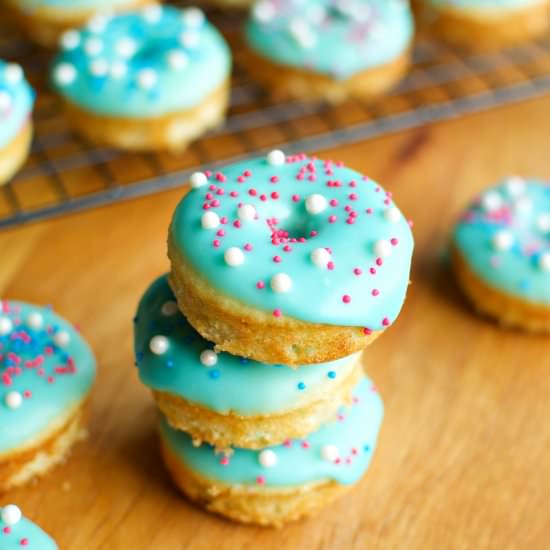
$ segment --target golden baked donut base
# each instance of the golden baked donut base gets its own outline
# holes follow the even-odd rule
[[[8,144],[0,148],[0,185],[8,182],[15,174],[25,162],[28,156],[32,140],[33,130],[32,124],[29,120]]]

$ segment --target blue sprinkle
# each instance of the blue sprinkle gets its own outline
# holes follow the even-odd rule
[[[299,382],[297,386],[298,389],[300,390],[304,390],[306,388],[306,384],[303,382]]]
[[[209,377],[213,379],[219,379],[221,375],[221,373],[219,369],[216,369],[209,371]]]
[[[136,357],[138,361],[141,361],[142,360],[144,356],[143,352],[137,352]]]
[[[174,364],[173,360],[170,360],[170,359],[166,361],[166,367],[171,369],[172,367],[173,369]]]
[[[365,445],[363,448],[363,449],[365,452],[369,452],[370,451],[370,447],[369,445]]]
[[[249,359],[242,357],[240,359],[240,364],[243,365],[247,364],[249,363]]]
[[[336,372],[334,371],[329,371],[327,375],[328,377],[328,378],[332,379],[336,378]]]

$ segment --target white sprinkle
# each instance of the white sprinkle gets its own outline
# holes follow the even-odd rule
[[[201,225],[203,229],[213,229],[217,228],[220,224],[220,218],[218,214],[212,211],[207,211],[202,214],[201,219]]]
[[[337,446],[333,444],[325,444],[321,449],[321,455],[322,459],[328,462],[333,463],[338,459],[340,455],[339,450]]]
[[[97,34],[102,33],[105,29],[111,18],[103,14],[99,14],[92,17],[89,21],[87,25],[88,29],[92,32]]]
[[[15,505],[11,504],[6,506],[2,509],[1,516],[0,516],[5,525],[9,527],[15,526],[21,520],[22,516],[21,510]]]
[[[310,255],[311,261],[318,267],[323,269],[327,268],[327,264],[331,261],[331,256],[329,252],[324,248],[317,248],[312,251]]]
[[[179,309],[177,304],[178,303],[172,300],[168,301],[164,302],[161,308],[161,311],[162,315],[167,316],[172,316],[178,313]]]
[[[259,453],[258,458],[260,465],[265,468],[270,468],[276,466],[278,462],[278,458],[276,453],[270,449],[264,449]]]
[[[90,56],[94,56],[99,54],[103,49],[103,44],[102,40],[96,37],[92,37],[87,39],[84,45],[84,49],[86,53]]]
[[[327,199],[323,195],[319,194],[313,194],[308,196],[306,200],[305,205],[307,212],[311,214],[318,214],[324,211],[327,207]]]
[[[283,151],[279,150],[272,150],[267,156],[267,161],[269,165],[274,166],[280,166],[285,164],[286,158],[286,157]]]
[[[523,178],[516,176],[512,176],[507,179],[506,184],[506,188],[508,193],[511,197],[516,198],[520,196],[525,192],[526,186],[525,180]]]
[[[514,208],[518,213],[523,214],[528,214],[532,209],[533,203],[531,198],[527,196],[522,196],[517,199],[514,203]]]
[[[107,75],[109,71],[109,64],[105,59],[101,58],[97,58],[92,61],[90,65],[90,73],[96,77],[103,77]]]
[[[80,42],[80,33],[76,30],[72,29],[66,31],[61,35],[60,42],[61,47],[65,50],[73,50],[79,46]]]
[[[206,175],[202,172],[196,172],[191,175],[190,180],[191,186],[194,188],[198,188],[204,186],[208,181],[208,179]]]
[[[128,70],[127,64],[119,60],[115,60],[111,65],[110,74],[113,78],[118,79],[123,78],[127,74]]]
[[[199,8],[194,7],[188,8],[183,10],[183,14],[182,17],[184,24],[195,29],[203,24],[205,20],[205,16],[203,12]]]
[[[143,18],[149,23],[154,24],[159,22],[162,16],[162,7],[159,5],[152,5],[144,8],[142,12]]]
[[[244,222],[249,221],[254,221],[256,217],[256,210],[254,206],[250,204],[242,204],[238,209],[238,213],[237,213],[239,220]]]
[[[23,400],[21,393],[13,391],[8,393],[5,397],[5,403],[8,408],[12,410],[15,410],[20,408],[22,404]]]
[[[290,291],[292,287],[292,279],[288,274],[284,273],[278,273],[271,278],[270,284],[271,288],[274,292],[281,293],[286,293]]]
[[[550,212],[546,212],[541,214],[537,217],[536,224],[539,231],[545,234],[550,232]]]
[[[4,113],[8,111],[12,106],[12,98],[10,94],[6,91],[4,90],[0,90],[0,113]]]
[[[66,331],[61,330],[61,331],[56,332],[53,337],[53,340],[56,345],[62,348],[66,347],[69,343],[71,339],[70,334]]]
[[[43,325],[43,321],[44,321],[42,314],[38,312],[31,312],[27,317],[26,322],[29,327],[36,330],[40,329]]]
[[[392,253],[392,246],[389,241],[384,239],[380,239],[374,243],[374,252],[377,257],[381,258],[385,258],[389,257]]]
[[[54,78],[56,83],[62,86],[66,86],[72,84],[75,80],[77,76],[77,71],[73,64],[66,63],[61,63],[55,67]]]
[[[545,252],[540,255],[539,260],[539,265],[542,270],[546,272],[550,272],[550,252]]]
[[[165,336],[159,335],[155,335],[157,336],[152,337],[149,343],[149,347],[152,353],[156,355],[163,355],[168,350],[169,346],[169,340]]]
[[[148,68],[140,70],[137,74],[137,78],[139,86],[143,89],[149,90],[156,86],[158,78],[157,74],[155,70]]]
[[[132,39],[128,37],[124,37],[116,42],[115,49],[117,54],[126,59],[131,58],[136,52],[138,48],[137,43]]]
[[[273,3],[269,1],[262,1],[255,4],[253,8],[252,14],[253,18],[261,23],[265,24],[271,22],[275,17],[277,13],[277,9]]]
[[[180,35],[180,41],[181,45],[187,48],[192,49],[196,48],[199,42],[199,36],[197,32],[191,31],[183,31]]]
[[[201,352],[200,357],[200,361],[204,366],[208,367],[212,367],[216,365],[218,361],[218,357],[216,352],[210,349],[206,349]]]
[[[387,221],[394,224],[399,222],[401,218],[401,214],[399,210],[394,206],[393,206],[386,208],[384,211],[384,216]]]
[[[308,23],[302,19],[291,19],[289,26],[289,31],[291,35],[300,46],[305,49],[310,49],[314,47],[317,41],[317,38],[314,32]]]
[[[11,64],[6,65],[4,72],[4,76],[7,82],[11,84],[16,84],[20,83],[23,79],[23,70],[19,65],[14,63],[9,63]]]
[[[236,247],[231,247],[224,252],[224,258],[225,262],[228,266],[235,267],[239,266],[243,264],[245,260],[245,256],[243,252],[240,248]]]
[[[485,210],[490,212],[498,210],[502,207],[503,203],[502,197],[498,192],[494,191],[489,191],[482,196],[481,201],[482,206]]]
[[[10,318],[4,316],[0,316],[0,336],[3,336],[8,334],[12,331],[13,327],[13,324]]]
[[[176,49],[167,53],[167,61],[170,67],[175,70],[180,70],[184,68],[188,65],[189,60],[187,54],[182,50]]]
[[[495,249],[501,251],[507,251],[512,247],[514,243],[514,239],[513,235],[508,231],[503,230],[496,232],[492,239],[492,242]]]

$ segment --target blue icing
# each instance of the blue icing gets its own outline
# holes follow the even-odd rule
[[[390,194],[384,192],[376,182],[340,164],[297,155],[286,159],[284,164],[271,165],[266,158],[257,158],[229,166],[216,175],[211,175],[207,184],[188,193],[176,208],[169,236],[173,247],[216,290],[256,308],[308,322],[365,327],[376,331],[394,321],[400,312],[408,286],[413,240],[409,224],[391,200]],[[286,292],[275,292],[270,286],[278,273],[288,274],[292,287]],[[316,264],[311,256],[329,248],[332,252],[329,258],[332,263]],[[229,266],[225,256],[235,254],[234,248],[239,248],[244,264]],[[256,219],[249,221],[242,217],[239,206],[251,205],[256,213]],[[202,226],[205,214],[214,215],[214,228],[206,229]]]
[[[166,276],[162,276],[151,285],[141,299],[135,320],[135,330],[134,347],[141,381],[148,386],[159,391],[165,391],[199,404],[220,413],[234,412],[241,415],[247,415],[275,413],[298,407],[311,392],[322,390],[336,378],[347,375],[355,364],[355,357],[347,357],[335,361],[294,369],[280,365],[269,365],[224,353],[218,353],[215,366],[207,367],[200,361],[200,354],[205,350],[211,350],[213,346],[199,335],[188,323],[176,307],[175,298],[167,282]],[[149,342],[155,335],[164,335],[169,338],[170,345],[166,354],[158,355],[149,350]],[[170,315],[163,313],[163,307]]]
[[[546,2],[546,0],[428,0],[428,2],[437,7],[447,7],[455,9],[482,10],[492,10],[513,9],[526,7]]]
[[[9,526],[0,518],[0,548],[3,550],[58,550],[58,547],[52,538],[39,527],[28,519],[22,518],[14,525]],[[25,539],[28,540],[26,544],[20,542]]]
[[[18,65],[0,60],[0,147],[3,147],[12,141],[29,119],[33,106],[35,97],[35,93],[24,78],[22,70]]]
[[[550,305],[550,184],[532,180],[525,181],[518,178],[510,178],[487,192],[473,203],[456,226],[454,233],[454,243],[472,271],[487,284],[492,287],[528,301]]]
[[[145,11],[110,17],[101,17],[79,31],[71,31],[62,38],[62,51],[53,60],[52,81],[55,89],[73,103],[98,114],[135,118],[154,117],[194,107],[224,83],[229,75],[231,62],[229,49],[219,32],[205,20],[201,11],[193,7],[183,11],[169,6],[163,8],[159,7],[152,17]]]
[[[354,389],[354,395],[357,400],[349,409],[342,409],[340,420],[326,425],[302,440],[292,440],[284,444],[267,448],[274,452],[277,458],[277,464],[269,468],[260,465],[260,456],[263,451],[259,451],[236,448],[225,465],[220,462],[221,458],[208,443],[196,448],[187,434],[170,427],[163,417],[160,423],[161,437],[168,447],[182,462],[186,467],[213,482],[232,484],[255,485],[261,475],[266,487],[283,487],[300,485],[305,483],[330,480],[343,484],[352,484],[358,481],[369,466],[376,444],[378,434],[383,416],[383,402],[367,377]],[[325,453],[327,445],[335,446],[338,452],[339,460],[329,460]]]
[[[0,310],[0,456],[28,443],[38,436],[67,409],[78,404],[88,393],[95,377],[95,360],[88,345],[69,323],[47,308],[41,308],[18,301],[3,301]],[[21,397],[19,405],[11,406],[14,392]]]
[[[302,0],[262,0],[254,6],[246,30],[246,36],[249,46],[260,54],[280,64],[312,70],[339,78],[346,78],[358,72],[388,63],[404,54],[413,39],[414,21],[408,2],[401,0],[352,0],[348,1],[318,0],[306,3]]]

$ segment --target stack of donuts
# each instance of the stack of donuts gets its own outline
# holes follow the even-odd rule
[[[277,150],[268,155],[232,165],[217,172],[195,172],[190,179],[191,188],[174,212],[168,238],[170,273],[155,280],[142,297],[134,320],[136,361],[141,381],[152,390],[159,412],[159,429],[163,460],[176,484],[189,498],[209,510],[241,522],[275,526],[304,517],[326,505],[362,478],[372,458],[383,414],[382,401],[373,382],[365,376],[362,365],[362,350],[394,323],[403,305],[408,285],[413,242],[410,225],[391,198],[376,182],[338,162],[300,155],[288,156]]]

